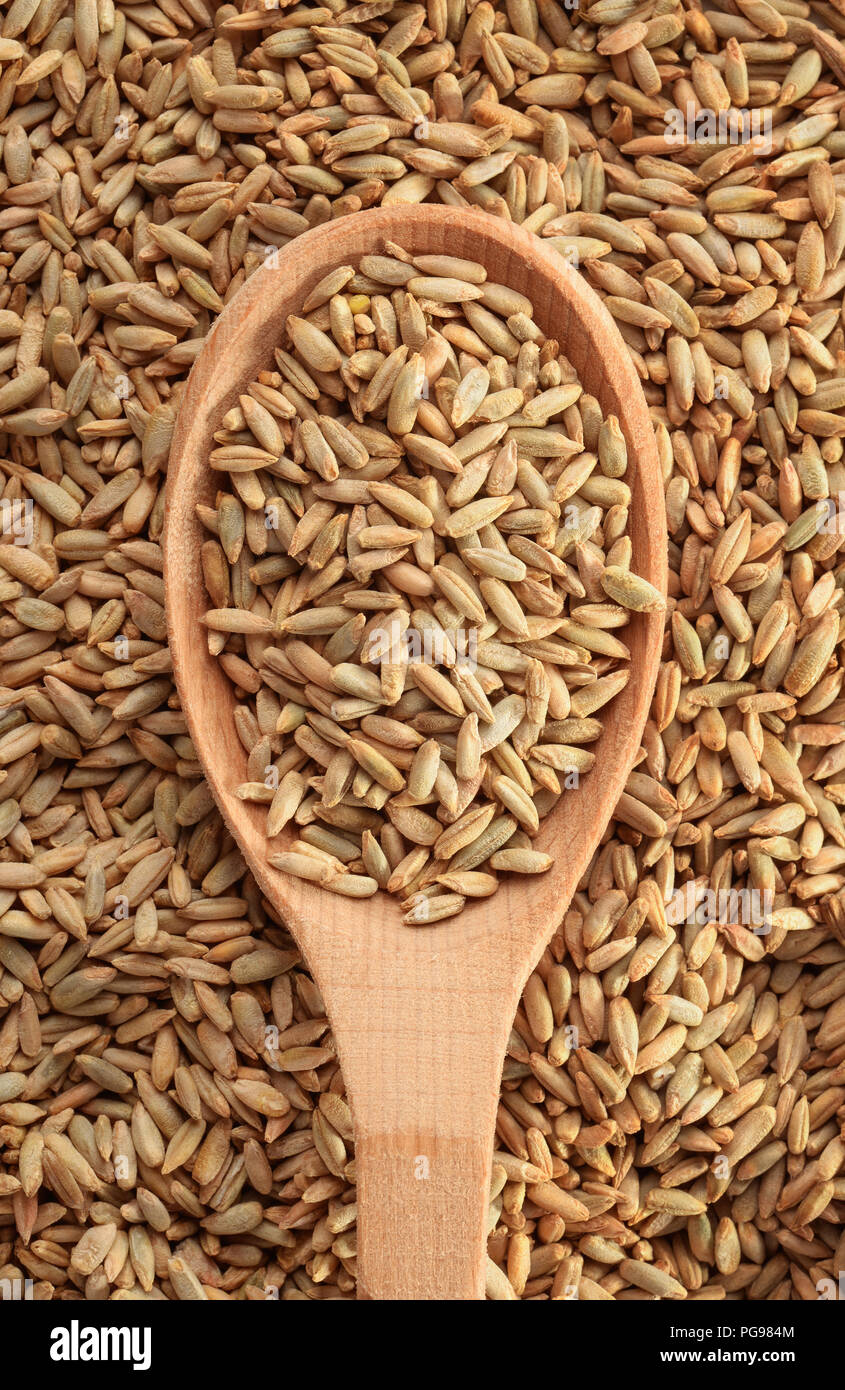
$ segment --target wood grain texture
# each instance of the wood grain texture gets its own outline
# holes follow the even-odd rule
[[[220,315],[194,367],[180,408],[169,467],[164,551],[169,638],[176,678],[191,735],[219,807],[263,892],[294,935],[326,1001],[354,1114],[359,1194],[359,1283],[361,1296],[382,1299],[479,1299],[484,1297],[484,1234],[496,1107],[505,1045],[523,986],[562,916],[613,811],[639,746],[658,666],[663,623],[662,614],[635,615],[625,635],[632,652],[632,680],[603,714],[596,766],[541,825],[535,846],[554,855],[555,866],[545,875],[504,879],[494,898],[470,901],[459,917],[423,929],[404,926],[397,901],[383,894],[367,901],[342,898],[273,870],[265,862],[264,809],[237,800],[234,787],[246,778],[246,755],[234,731],[234,689],[207,647],[200,619],[208,605],[200,569],[201,526],[194,513],[197,502],[212,503],[218,482],[207,464],[213,430],[259,370],[270,368],[287,317],[328,269],[381,249],[383,238],[394,239],[414,253],[446,253],[482,262],[493,279],[531,297],[538,327],[561,343],[586,389],[619,418],[628,444],[633,568],[666,592],[666,528],[661,479],[653,432],[638,378],[611,317],[584,280],[536,237],[484,213],[433,206],[406,206],[357,213],[303,234],[281,252],[278,267],[258,269]]]

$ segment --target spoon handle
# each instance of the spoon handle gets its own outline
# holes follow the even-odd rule
[[[359,1297],[382,1300],[483,1300],[485,1285],[485,1241],[492,1135],[438,1136],[412,1131],[402,1133],[370,1134],[360,1140],[356,1150],[360,1224],[358,1263]]]
[[[358,1275],[360,1296],[381,1300],[471,1300],[484,1298],[487,1217],[495,1120],[504,1051],[519,992],[513,969],[485,946],[456,953],[437,949],[434,937],[407,934],[405,951],[367,951],[343,969],[333,968],[327,1000],[354,1115],[359,1218]]]

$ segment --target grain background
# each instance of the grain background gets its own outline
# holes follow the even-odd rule
[[[573,10],[549,0],[207,7],[203,0],[11,0],[0,20],[0,833],[0,1279],[31,1280],[38,1299],[317,1299],[355,1296],[355,1216],[352,1124],[321,999],[289,936],[263,904],[205,789],[173,688],[165,642],[160,545],[169,441],[184,379],[216,313],[256,267],[312,224],[383,202],[469,203],[546,235],[604,297],[629,346],[652,410],[665,479],[670,533],[670,610],[664,657],[641,760],[577,897],[526,990],[506,1058],[491,1198],[489,1296],[495,1299],[814,1299],[843,1266],[845,1046],[842,609],[845,220],[845,7],[820,0],[600,1]],[[682,112],[681,143],[666,133]]]

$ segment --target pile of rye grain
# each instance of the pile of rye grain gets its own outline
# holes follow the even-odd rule
[[[168,445],[185,377],[215,314],[266,256],[315,223],[385,201],[472,204],[545,235],[607,300],[645,385],[665,475],[670,534],[670,607],[664,659],[640,761],[571,909],[527,987],[505,1061],[490,1214],[490,1297],[816,1299],[843,1265],[845,1046],[845,764],[840,626],[845,518],[843,290],[845,286],[845,6],[818,0],[728,0],[713,10],[669,0],[603,0],[571,10],[553,0],[308,5],[211,11],[201,0],[11,0],[0,20],[0,776],[0,1279],[32,1279],[36,1298],[337,1298],[355,1294],[355,1191],[351,1120],[321,999],[283,925],[269,916],[206,791],[173,689],[165,638],[160,551]],[[731,140],[735,111],[751,112],[771,139]],[[690,139],[671,143],[681,109]]]
[[[206,536],[200,556],[209,604],[203,619],[209,649],[235,687],[234,726],[249,761],[237,797],[264,808],[269,865],[341,896],[367,899],[382,889],[401,898],[405,925],[426,926],[459,914],[468,900],[496,893],[499,873],[544,874],[555,860],[532,846],[542,820],[594,765],[604,710],[630,679],[630,649],[622,639],[631,612],[664,609],[662,593],[632,569],[626,445],[618,420],[582,389],[571,361],[534,323],[531,300],[488,277],[484,265],[461,258],[412,254],[388,239],[383,251],[328,270],[289,318],[271,370],[260,370],[216,429],[209,463],[217,486],[214,505],[197,507]],[[285,847],[276,839],[288,826],[295,837]]]

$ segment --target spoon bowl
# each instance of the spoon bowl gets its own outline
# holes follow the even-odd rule
[[[489,277],[530,297],[538,326],[562,345],[586,391],[618,417],[628,445],[632,568],[666,593],[666,528],[660,467],[646,401],[623,340],[599,299],[575,270],[531,233],[475,210],[395,205],[342,218],[305,233],[279,252],[278,265],[258,269],[219,316],[191,372],[180,407],[170,458],[164,548],[169,641],[176,680],[191,737],[218,806],[259,886],[299,946],[327,1006],[354,1115],[359,1217],[357,1270],[360,1296],[381,1299],[477,1299],[484,1298],[485,1236],[495,1118],[505,1046],[523,986],[558,925],[604,833],[638,752],[660,658],[663,614],[632,614],[624,637],[631,650],[631,680],[604,710],[595,766],[542,822],[534,846],[555,856],[554,866],[543,875],[506,877],[492,898],[469,900],[459,916],[428,927],[408,928],[395,898],[349,899],[280,873],[267,865],[263,808],[238,800],[234,789],[246,779],[247,757],[234,729],[235,689],[208,648],[201,619],[208,605],[199,560],[204,534],[195,506],[213,504],[218,479],[207,464],[214,430],[258,371],[270,367],[286,321],[326,271],[381,249],[382,240],[395,240],[413,254],[447,254],[484,263]]]

